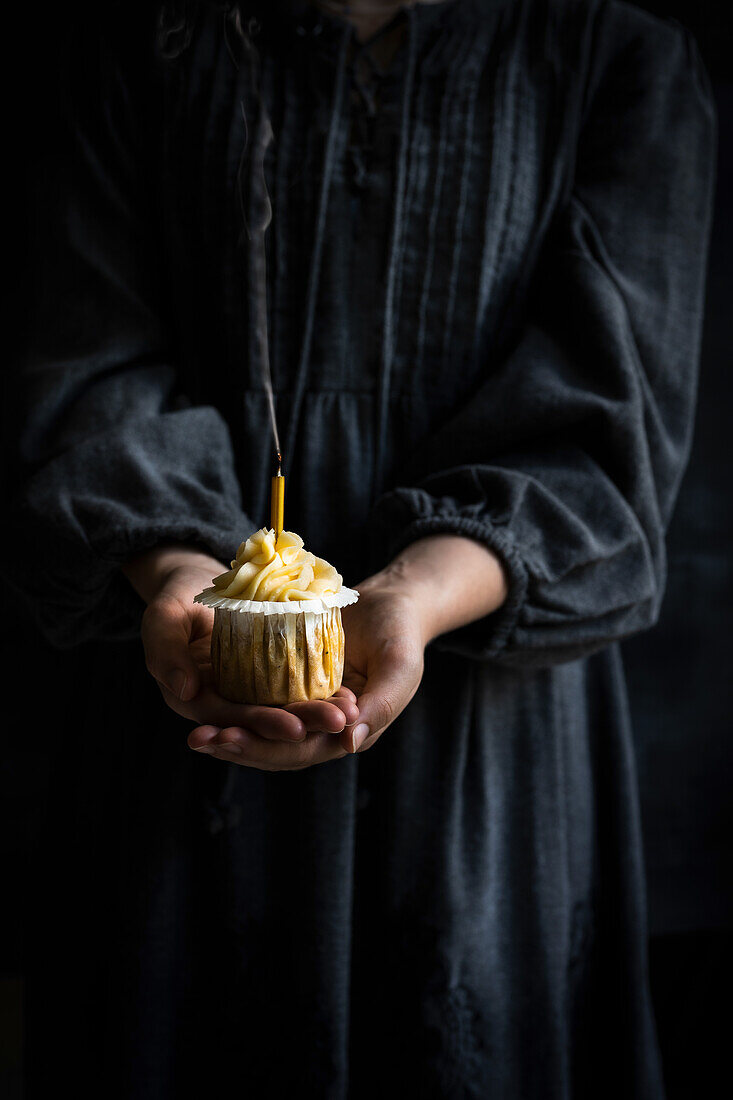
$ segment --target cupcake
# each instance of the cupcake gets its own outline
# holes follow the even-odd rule
[[[211,648],[212,672],[220,695],[234,702],[282,705],[297,701],[329,698],[341,687],[344,659],[344,636],[340,608],[357,601],[359,593],[344,586],[341,575],[328,562],[305,550],[303,540],[296,533],[283,530],[277,538],[273,529],[262,528],[241,544],[229,571],[213,579],[213,585],[195,597],[195,601],[215,609]]]

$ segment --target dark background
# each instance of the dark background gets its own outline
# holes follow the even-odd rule
[[[732,1090],[728,1048],[733,1013],[729,1001],[733,969],[733,719],[733,647],[729,641],[733,624],[733,485],[733,432],[730,425],[733,399],[733,4],[696,0],[637,0],[637,5],[674,18],[692,30],[709,71],[718,110],[718,167],[696,425],[692,454],[668,536],[669,576],[661,617],[656,629],[625,644],[624,652],[638,760],[649,901],[651,981],[669,1100],[725,1095]]]
[[[647,866],[650,927],[650,971],[669,1100],[717,1095],[731,1078],[726,1055],[733,1015],[727,1005],[733,977],[733,724],[731,714],[733,599],[732,537],[733,533],[733,425],[733,5],[717,0],[636,0],[636,5],[677,20],[693,31],[708,69],[718,109],[718,169],[695,442],[669,535],[669,580],[658,627],[624,645],[638,760]],[[34,948],[23,936],[23,895],[33,875],[34,850],[45,805],[45,789],[57,752],[85,752],[74,736],[73,714],[84,654],[53,652],[26,630],[6,596],[7,631],[4,649],[0,847],[4,903],[0,907],[0,1096],[13,1100],[21,1095],[23,964]],[[46,130],[54,55],[62,46],[66,21],[80,17],[72,6],[58,4],[52,14],[34,6],[4,18],[5,66],[5,254],[10,281],[6,334],[22,332],[27,164],[39,167],[54,152]],[[12,435],[13,405],[7,400],[3,418],[3,450]],[[52,548],[27,547],[40,562]],[[34,671],[32,694],[23,677],[26,667]]]

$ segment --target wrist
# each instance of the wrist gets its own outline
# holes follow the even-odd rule
[[[471,538],[446,533],[427,536],[412,543],[397,555],[379,576],[387,587],[408,596],[413,602],[419,615],[426,644],[438,636],[490,614],[503,604],[508,593],[507,577],[501,560],[482,543]]]
[[[170,544],[157,546],[133,557],[121,565],[121,569],[132,586],[146,603],[150,602],[177,570],[198,570],[212,578],[223,571],[223,567],[215,558],[195,548],[177,544]]]

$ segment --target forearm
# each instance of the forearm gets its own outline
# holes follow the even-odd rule
[[[394,585],[396,592],[408,592],[419,600],[425,644],[436,637],[488,615],[500,608],[507,596],[507,581],[501,561],[486,547],[474,539],[448,534],[436,534],[417,540],[402,550],[380,575],[380,585]]]

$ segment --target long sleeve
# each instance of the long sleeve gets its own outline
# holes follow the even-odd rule
[[[705,74],[691,36],[675,22],[653,19],[623,3],[601,7],[581,120],[572,186],[542,250],[521,335],[506,358],[486,371],[470,401],[449,417],[410,467],[410,482],[383,495],[375,505],[373,530],[391,556],[410,541],[436,532],[459,533],[483,542],[503,560],[509,577],[509,599],[498,612],[442,638],[438,644],[471,656],[519,666],[541,666],[574,659],[650,626],[658,615],[665,582],[664,538],[689,450],[693,420],[713,175],[715,116]]]
[[[67,645],[91,638],[127,637],[134,629],[141,606],[118,568],[125,559],[164,541],[193,544],[226,559],[251,524],[243,514],[228,427],[216,408],[196,405],[181,390],[174,349],[169,345],[160,272],[161,247],[155,226],[155,188],[145,147],[156,105],[152,93],[145,118],[133,103],[126,80],[134,62],[125,65],[126,79],[104,39],[90,35],[77,52],[62,87],[58,140],[36,166],[32,268],[34,281],[25,349],[14,379],[16,411],[21,422],[17,488],[2,564],[7,581],[28,603],[44,632],[56,644]]]

